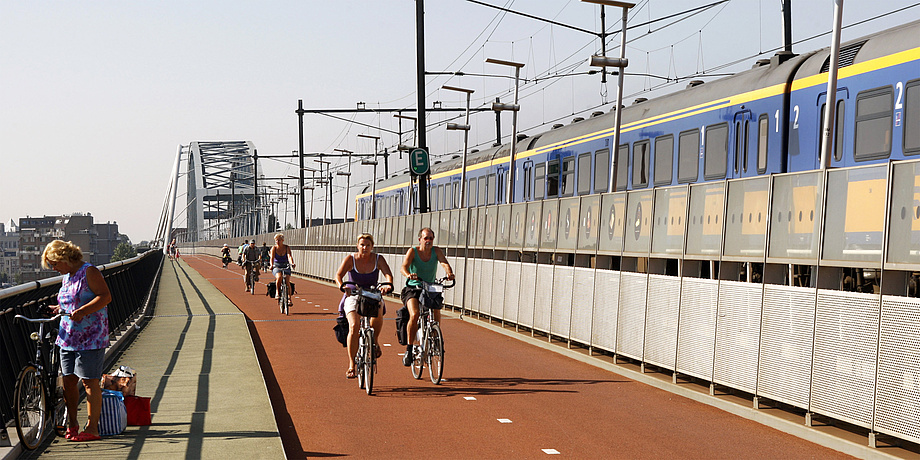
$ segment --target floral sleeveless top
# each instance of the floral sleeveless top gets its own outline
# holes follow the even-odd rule
[[[86,316],[80,322],[74,322],[68,317],[61,317],[58,337],[56,343],[64,350],[84,350],[105,349],[109,343],[109,330],[107,310],[107,306],[96,312]],[[74,275],[65,275],[57,297],[61,312],[70,313],[81,307],[97,296],[91,291],[86,278],[86,270],[91,264],[85,263]]]

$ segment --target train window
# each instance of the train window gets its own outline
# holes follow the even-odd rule
[[[636,142],[633,147],[632,168],[632,188],[645,188],[648,184],[648,179],[650,162],[649,153],[650,142],[647,140]]]
[[[705,131],[704,152],[704,176],[706,180],[717,179],[725,179],[727,170],[728,134],[728,123],[722,123],[714,126],[707,127]]]
[[[438,211],[438,185],[432,185],[430,189],[430,207],[432,211]]]
[[[460,181],[453,181],[453,199],[451,209],[455,209],[461,207],[460,192]]]
[[[678,183],[686,183],[695,182],[698,178],[699,170],[700,130],[694,129],[680,133],[679,137],[678,154]]]
[[[487,183],[486,177],[480,177],[478,180],[478,196],[477,205],[482,206],[486,204],[488,194]]]
[[[888,157],[891,151],[892,139],[892,118],[893,92],[891,86],[863,92],[857,95],[856,106],[855,133],[855,147],[854,156],[857,161],[882,158]]]
[[[446,209],[446,204],[448,200],[446,198],[447,194],[445,192],[445,185],[438,185],[438,210],[442,210]]]
[[[575,189],[575,179],[574,175],[575,171],[575,158],[570,157],[562,160],[561,185],[561,196],[573,196]]]
[[[758,120],[758,138],[757,161],[757,169],[759,174],[765,173],[767,168],[767,160],[768,156],[767,153],[769,133],[769,118],[767,114],[762,114]]]
[[[539,200],[544,198],[545,186],[546,186],[545,177],[545,172],[546,168],[545,164],[540,164],[535,166],[534,171],[535,169],[534,177],[535,175],[534,186],[534,199]]]
[[[629,144],[623,144],[618,147],[614,165],[615,171],[615,191],[623,191],[627,189],[627,180],[628,162]]]
[[[555,197],[559,195],[559,159],[548,162],[546,180],[546,197]]]
[[[490,174],[487,179],[486,192],[486,203],[484,204],[490,205],[495,204],[495,199],[497,191],[496,182],[496,174]]]
[[[833,147],[834,153],[834,161],[840,161],[843,159],[843,143],[840,141],[844,127],[844,100],[838,100],[836,109]],[[825,121],[826,102],[820,107],[820,120],[818,132],[818,136],[819,156],[820,151],[823,147],[823,129]]]
[[[467,201],[466,205],[468,208],[475,207],[477,202],[476,195],[477,193],[476,180],[477,179],[473,178],[468,180],[467,189],[466,194],[467,192]]]
[[[742,124],[740,120],[735,122],[735,145],[734,166],[733,170],[735,174],[739,174],[741,169],[742,151],[743,149]]]
[[[743,142],[742,149],[743,153],[742,160],[742,170],[747,173],[748,167],[748,162],[749,140],[749,130],[750,120],[745,119],[743,126]]]
[[[904,106],[904,116],[903,129],[904,131],[903,148],[905,155],[913,155],[920,154],[920,80],[916,80],[908,83],[905,89]]]
[[[610,174],[609,167],[610,163],[609,162],[610,155],[609,148],[595,152],[595,158],[594,163],[595,167],[594,172],[594,193],[603,193],[607,191]]]
[[[654,155],[655,160],[654,167],[654,185],[670,185],[672,181],[673,171],[673,153],[674,139],[673,135],[668,135],[656,137]]]
[[[584,153],[578,156],[577,175],[578,178],[577,183],[577,194],[582,195],[591,194],[591,153]]]

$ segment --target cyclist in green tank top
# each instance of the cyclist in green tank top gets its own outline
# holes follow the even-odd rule
[[[419,246],[408,249],[401,268],[401,272],[407,279],[407,285],[403,290],[401,296],[409,311],[410,316],[407,327],[407,338],[409,342],[403,361],[404,365],[408,367],[411,363],[413,342],[416,337],[420,312],[419,297],[421,293],[421,280],[431,283],[435,281],[437,274],[437,267],[439,263],[444,269],[448,280],[454,280],[453,271],[442,249],[433,245],[435,235],[432,229],[425,227],[419,233]],[[432,309],[434,321],[441,321],[440,309]]]

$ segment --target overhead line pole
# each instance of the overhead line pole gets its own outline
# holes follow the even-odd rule
[[[417,64],[417,96],[418,100],[417,107],[420,126],[418,137],[419,144],[418,147],[428,153],[427,140],[426,115],[425,84],[424,25],[424,0],[416,0]],[[427,175],[420,175],[418,179],[419,213],[428,213],[428,201],[427,196],[428,190]]]

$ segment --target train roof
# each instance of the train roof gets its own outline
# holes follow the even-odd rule
[[[841,68],[870,61],[877,58],[920,47],[920,21],[914,21],[867,36],[841,43],[839,62]],[[797,74],[798,77],[807,77],[827,72],[830,59],[830,47],[826,47],[814,52]]]

